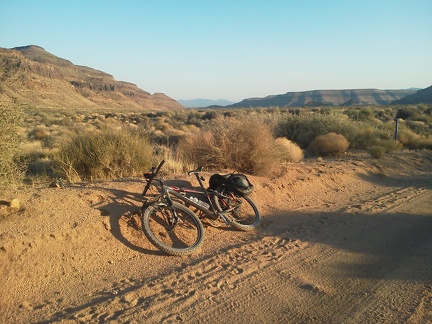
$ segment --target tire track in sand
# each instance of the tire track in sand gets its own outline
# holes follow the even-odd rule
[[[309,251],[311,246],[307,243],[286,238],[265,237],[258,241],[248,242],[241,246],[220,251],[220,255],[205,258],[195,263],[177,271],[161,277],[157,277],[145,282],[126,282],[115,285],[115,289],[111,291],[113,298],[97,303],[92,303],[87,307],[83,306],[56,315],[56,319],[65,318],[87,321],[101,320],[106,321],[113,320],[122,322],[131,319],[135,319],[139,321],[148,320],[152,322],[169,322],[210,320],[216,316],[232,312],[233,318],[237,318],[240,303],[242,309],[247,310],[244,306],[249,304],[252,308],[259,303],[259,295],[273,291],[292,274],[305,269],[297,269],[296,264],[300,264],[307,269],[307,263],[316,264],[316,251]],[[282,262],[285,266],[279,270],[278,280],[267,280],[266,272],[275,267]],[[327,257],[324,252],[319,258]],[[244,314],[243,318],[253,315]],[[248,289],[253,285],[255,289]]]
[[[168,274],[146,280],[125,281],[115,284],[111,292],[112,298],[99,299],[96,293],[94,302],[56,315],[55,319],[69,319],[85,322],[100,321],[169,323],[186,322],[190,323],[211,322],[215,319],[222,319],[226,322],[239,320],[257,323],[280,322],[386,322],[398,323],[404,321],[430,320],[431,308],[431,289],[430,278],[431,262],[425,263],[423,258],[430,257],[431,243],[427,230],[430,220],[417,217],[411,231],[404,228],[406,224],[400,221],[395,223],[380,237],[374,237],[374,243],[382,245],[381,254],[369,255],[359,250],[350,250],[350,246],[342,247],[290,238],[291,234],[288,230],[276,236],[264,236],[254,241],[243,240],[243,245],[217,251],[217,255],[205,257],[185,267]],[[423,189],[404,188],[381,196],[376,199],[363,202],[358,210],[371,215],[376,220],[370,226],[380,225],[379,215],[390,211],[423,213],[415,207],[430,203],[430,192]],[[417,235],[418,239],[404,247],[404,242],[395,247],[386,245],[394,240],[393,234],[399,230]],[[341,226],[356,227],[358,221],[354,218],[334,230],[342,230]],[[364,238],[358,233],[358,245],[369,239],[366,229]],[[401,304],[409,304],[408,308],[401,308]],[[413,286],[412,280],[419,281]],[[348,214],[354,209],[347,209]]]

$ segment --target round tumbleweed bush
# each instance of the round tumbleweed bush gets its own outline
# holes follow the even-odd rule
[[[282,161],[291,162],[298,162],[302,160],[304,156],[303,150],[296,144],[288,139],[286,138],[281,137],[275,139],[275,145],[276,153],[278,156]]]
[[[274,148],[274,139],[269,126],[259,120],[251,119],[240,120],[234,119],[221,119],[213,122],[208,129],[186,136],[179,141],[178,147],[178,151],[184,160],[190,163],[204,166],[210,169],[230,169],[251,174],[264,175],[270,172],[273,166],[276,165],[279,159]]]
[[[349,143],[347,139],[342,135],[332,132],[327,134],[318,136],[313,139],[308,148],[308,152],[312,153],[312,154],[321,156],[338,155],[345,153],[349,147]]]

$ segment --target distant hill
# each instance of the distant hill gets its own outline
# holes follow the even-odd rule
[[[253,98],[245,99],[240,102],[227,106],[231,108],[250,107],[296,107],[329,106],[341,106],[364,105],[384,105],[389,104],[393,101],[412,94],[417,91],[411,89],[405,90],[389,90],[367,89],[353,89],[351,90],[319,90],[299,92],[289,92],[285,94],[276,95],[272,95],[262,98]]]
[[[211,106],[225,106],[230,105],[235,103],[224,99],[213,100],[211,99],[192,99],[190,100],[176,100],[185,107],[190,108],[201,108]]]
[[[161,93],[151,94],[139,88],[134,84],[115,80],[112,75],[88,67],[75,65],[69,61],[51,54],[38,46],[31,45],[9,49],[0,48],[0,100],[33,107],[50,108],[110,109],[157,110],[185,109],[182,105],[173,99]]]
[[[392,104],[408,104],[429,103],[427,104],[432,103],[432,86],[429,87],[421,90],[420,90],[413,94],[409,95],[397,100],[393,101]]]

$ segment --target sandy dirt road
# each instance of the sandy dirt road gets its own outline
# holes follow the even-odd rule
[[[149,243],[140,229],[140,218],[133,213],[139,208],[142,182],[137,180],[116,181],[61,188],[34,188],[0,198],[5,202],[17,196],[22,208],[16,212],[2,203],[0,218],[0,323],[178,323],[432,323],[432,151],[395,153],[379,161],[360,154],[283,166],[273,178],[250,177],[255,186],[253,197],[263,214],[263,224],[258,231],[251,233],[239,232],[220,223],[205,221],[206,240],[201,251],[189,257],[173,257],[162,254]]]

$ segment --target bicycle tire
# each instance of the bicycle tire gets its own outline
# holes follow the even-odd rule
[[[203,243],[204,237],[204,228],[199,218],[189,209],[180,203],[174,202],[172,207],[178,215],[178,223],[173,227],[167,222],[167,217],[172,218],[172,212],[170,208],[167,204],[155,203],[149,206],[143,206],[142,211],[142,227],[145,234],[151,243],[164,252],[170,255],[181,256],[190,254],[195,252],[200,248]]]
[[[253,200],[248,196],[242,197],[238,197],[234,195],[225,198],[221,198],[217,196],[213,196],[213,201],[216,208],[219,212],[224,212],[224,210],[234,207],[234,209],[229,213],[231,216],[229,220],[232,226],[240,230],[245,231],[250,231],[255,229],[260,226],[261,220],[261,216],[258,209],[255,204]]]

